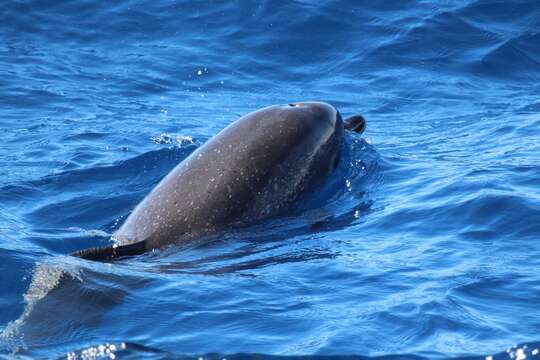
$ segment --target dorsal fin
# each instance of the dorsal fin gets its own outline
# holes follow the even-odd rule
[[[70,254],[70,255],[82,258],[87,260],[108,262],[121,257],[138,255],[143,253],[147,251],[144,240],[133,244],[118,246],[112,246],[98,247],[79,250]]]

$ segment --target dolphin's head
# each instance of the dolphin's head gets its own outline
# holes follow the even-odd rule
[[[301,111],[307,113],[311,122],[319,124],[322,128],[326,129],[328,134],[324,143],[320,148],[319,153],[322,164],[318,165],[322,168],[328,168],[330,173],[336,168],[340,161],[343,134],[345,130],[361,134],[366,129],[366,120],[360,115],[354,115],[349,117],[344,120],[338,110],[328,103],[312,101],[307,102],[289,103],[287,106],[295,109],[292,111]]]
[[[330,104],[322,102],[309,101],[305,102],[290,103],[285,105],[281,105],[281,110],[292,123],[300,124],[300,131],[303,135],[298,138],[300,143],[299,147],[302,148],[300,162],[304,165],[297,167],[306,169],[301,188],[305,191],[313,190],[318,186],[323,183],[328,176],[335,170],[339,163],[341,158],[344,128],[344,125],[342,117],[338,110]]]

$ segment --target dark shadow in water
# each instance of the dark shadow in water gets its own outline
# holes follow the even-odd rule
[[[8,347],[17,352],[24,349],[49,346],[54,343],[63,343],[73,338],[79,339],[85,337],[89,330],[98,327],[105,312],[120,304],[126,295],[135,289],[142,287],[149,283],[151,279],[143,279],[102,271],[97,271],[80,267],[77,263],[82,261],[63,257],[55,259],[55,263],[45,262],[36,265],[29,288],[24,295],[26,304],[23,312],[19,318],[9,323],[0,335],[0,341],[6,343]]]

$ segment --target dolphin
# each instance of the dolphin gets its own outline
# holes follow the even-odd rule
[[[364,131],[367,123],[362,116],[356,115],[343,120],[341,114],[332,106],[323,102],[300,102],[267,107],[247,114],[225,128],[177,165],[136,207],[123,224],[112,236],[116,245],[79,250],[71,255],[89,260],[110,261],[119,257],[136,255],[172,244],[188,241],[232,227],[247,224],[282,213],[302,197],[323,183],[339,163],[345,129],[359,133]]]

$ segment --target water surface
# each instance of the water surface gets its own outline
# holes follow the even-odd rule
[[[390,356],[437,358],[496,355],[534,358],[540,331],[540,222],[540,5],[535,1],[413,1],[387,2],[327,1],[256,2],[138,1],[106,2],[91,0],[82,2],[7,1],[0,11],[0,276],[0,353],[45,357],[79,356],[98,345],[115,344],[117,355],[156,358],[185,355],[257,353],[276,356],[307,355],[375,357]],[[110,243],[109,237],[139,201],[180,161],[236,118],[264,106],[307,100],[329,101],[345,115],[361,113],[369,120],[364,136],[347,135],[343,159],[335,175],[313,199],[312,212],[325,220],[312,227],[311,216],[287,215],[203,241],[136,257],[117,264],[92,263],[65,255],[75,250]],[[510,348],[517,343],[528,343],[528,347]]]

